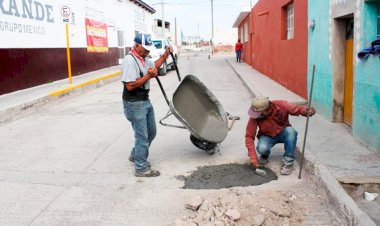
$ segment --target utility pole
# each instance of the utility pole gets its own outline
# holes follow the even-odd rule
[[[164,14],[164,0],[161,1],[162,11],[162,38],[165,38],[165,30],[164,32],[165,27]]]
[[[213,56],[214,53],[214,31],[213,16],[213,0],[211,0],[211,20],[212,30],[211,45],[211,52]]]
[[[200,42],[199,29],[199,21],[197,24],[198,29],[198,33],[197,37],[198,47],[200,46]]]
[[[198,39],[200,39],[199,30],[199,22],[197,23],[198,31]]]
[[[176,17],[174,18],[175,24],[175,46],[177,46],[178,45],[177,40],[177,24]]]

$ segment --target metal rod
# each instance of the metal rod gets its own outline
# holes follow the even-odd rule
[[[163,122],[163,120],[167,119],[168,117],[172,115],[172,113],[170,109],[169,109],[168,113],[159,121],[160,124],[164,126],[177,128],[186,129],[186,127],[184,126],[169,124]]]
[[[299,174],[298,178],[301,179],[301,174],[303,166],[304,158],[304,154],[306,143],[307,134],[308,130],[309,118],[309,113],[312,99],[313,87],[314,83],[315,69],[315,65],[313,65],[312,74],[311,84],[309,97],[308,99],[307,116],[306,122],[305,131],[303,142],[302,152],[301,154],[300,167]]]

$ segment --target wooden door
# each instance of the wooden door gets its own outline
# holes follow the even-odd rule
[[[353,98],[353,44],[354,42],[352,38],[346,40],[346,48],[345,65],[345,69],[344,90],[344,115],[343,120],[347,125],[352,126],[352,120]]]

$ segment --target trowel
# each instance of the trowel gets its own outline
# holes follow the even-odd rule
[[[266,172],[265,169],[261,168],[258,168],[254,170],[254,172],[255,174],[265,178],[268,179],[270,179],[266,176]]]

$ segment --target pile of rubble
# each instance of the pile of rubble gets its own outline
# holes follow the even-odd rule
[[[212,194],[204,198],[200,196],[194,197],[187,201],[185,205],[186,208],[193,210],[191,214],[175,221],[174,226],[277,226],[301,225],[304,220],[304,210],[297,206],[296,196],[288,192],[268,191],[256,194],[247,192],[242,192],[237,190],[229,189],[221,193]]]

